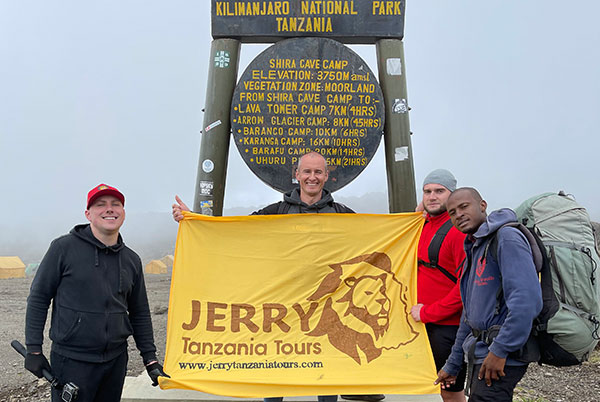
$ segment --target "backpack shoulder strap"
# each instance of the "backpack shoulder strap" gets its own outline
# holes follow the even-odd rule
[[[276,214],[287,214],[291,207],[289,203],[284,201],[280,201],[278,204],[278,208]]]
[[[272,215],[286,213],[284,212],[280,212],[280,211],[285,209],[286,205],[288,210],[289,210],[289,204],[282,202],[284,201],[280,201],[275,203],[274,203],[267,206],[253,213],[253,215]],[[281,204],[287,204],[283,205]]]
[[[419,259],[418,263],[429,268],[436,268],[450,280],[455,283],[457,283],[457,277],[444,268],[439,265],[439,255],[442,244],[445,238],[452,226],[452,222],[448,220],[437,230],[432,239],[429,245],[428,249],[428,253],[429,263]]]
[[[501,229],[506,226],[513,227],[520,231],[525,237],[531,249],[534,264],[537,272],[540,272],[546,260],[546,255],[544,251],[544,246],[540,238],[536,235],[534,230],[532,230],[518,222],[510,222],[501,226],[493,235],[493,239],[486,246],[484,253],[485,258],[487,255],[488,249],[491,249],[492,256],[498,261],[498,246],[497,235],[500,230]]]
[[[439,257],[441,246],[446,236],[452,227],[452,223],[449,219],[440,227],[434,235],[429,245],[428,250],[428,255],[430,264],[437,266],[439,261]]]
[[[535,232],[522,224],[518,222],[510,222],[503,225],[492,234],[492,239],[487,244],[484,250],[483,259],[485,260],[489,251],[496,261],[498,261],[498,232],[505,226],[513,227],[521,232],[526,238],[531,248],[534,265],[537,272],[548,271],[543,267],[547,267],[547,257],[544,251],[544,247],[542,241],[535,233]],[[500,285],[496,295],[495,315],[499,314],[500,307],[500,303],[503,297],[503,289]]]
[[[334,209],[336,213],[356,213],[352,209],[341,203],[335,202],[333,204]]]

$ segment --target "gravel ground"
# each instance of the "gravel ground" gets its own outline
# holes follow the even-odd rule
[[[14,338],[24,343],[24,321],[26,304],[31,278],[0,280],[0,320],[1,324],[0,337],[0,374],[2,379],[0,387],[0,402],[9,402],[24,401],[28,402],[49,400],[49,388],[45,380],[39,380],[23,368],[23,359],[9,345]],[[528,372],[516,389],[515,400],[531,402],[566,402],[570,401],[585,402],[600,402],[600,349],[597,348],[589,361],[578,366],[567,368],[558,368],[546,366],[530,365]],[[167,310],[170,286],[170,275],[147,275],[146,279],[158,353],[160,359],[164,358],[164,348],[166,337]],[[130,341],[129,350],[130,358],[128,374],[137,376],[143,369],[141,359],[134,345]],[[44,345],[46,353],[49,356],[48,345]]]

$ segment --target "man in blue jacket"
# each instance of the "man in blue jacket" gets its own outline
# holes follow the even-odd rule
[[[128,362],[127,339],[132,334],[154,386],[158,384],[157,376],[166,376],[156,357],[152,326],[141,261],[138,255],[125,245],[119,231],[125,219],[124,198],[122,193],[113,187],[101,183],[88,193],[85,215],[90,223],[76,226],[68,234],[55,239],[41,262],[32,284],[27,303],[25,334],[27,349],[25,368],[41,378],[43,369],[51,371],[61,384],[71,382],[79,387],[77,401],[120,402]],[[42,352],[43,335],[48,309],[52,301],[50,336],[52,340],[51,356],[52,368]],[[59,389],[52,388],[52,402],[62,400]]]
[[[460,283],[461,298],[464,306],[457,337],[450,356],[440,372],[435,383],[441,383],[443,388],[454,383],[465,355],[469,363],[467,385],[470,389],[470,402],[489,401],[512,401],[514,388],[526,372],[530,359],[524,355],[525,347],[530,335],[532,323],[542,308],[541,290],[528,241],[518,229],[504,225],[517,220],[514,212],[508,208],[495,211],[488,216],[486,212],[487,204],[474,188],[459,188],[447,200],[447,209],[454,226],[467,235],[465,242],[466,261]]]

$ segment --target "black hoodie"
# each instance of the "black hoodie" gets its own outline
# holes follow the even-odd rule
[[[270,205],[252,213],[252,215],[290,214],[305,213],[354,213],[354,211],[343,204],[335,202],[330,192],[324,188],[322,191],[322,198],[313,204],[309,205],[305,203],[301,200],[299,187],[292,190],[284,194],[284,200]]]
[[[49,305],[52,300],[52,314],[50,332],[52,351],[69,358],[91,362],[106,362],[126,351],[128,337],[133,334],[137,346],[145,363],[155,359],[155,348],[151,321],[141,261],[138,255],[124,244],[120,234],[116,245],[107,246],[94,237],[89,224],[75,226],[68,234],[53,240],[39,267],[31,286],[27,304],[25,336],[28,352],[42,352],[43,332]]]

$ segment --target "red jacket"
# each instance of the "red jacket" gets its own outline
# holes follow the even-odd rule
[[[433,323],[443,325],[459,325],[462,307],[458,282],[454,283],[436,268],[429,268],[418,264],[418,275],[417,302],[424,305],[420,312],[421,321],[425,323]],[[465,258],[464,245],[465,234],[452,227],[446,236],[441,246],[438,261],[439,265],[459,278],[459,273],[455,272]],[[435,216],[428,216],[419,240],[418,251],[418,259],[429,262],[428,250],[430,242],[437,231],[449,218],[448,212]]]

